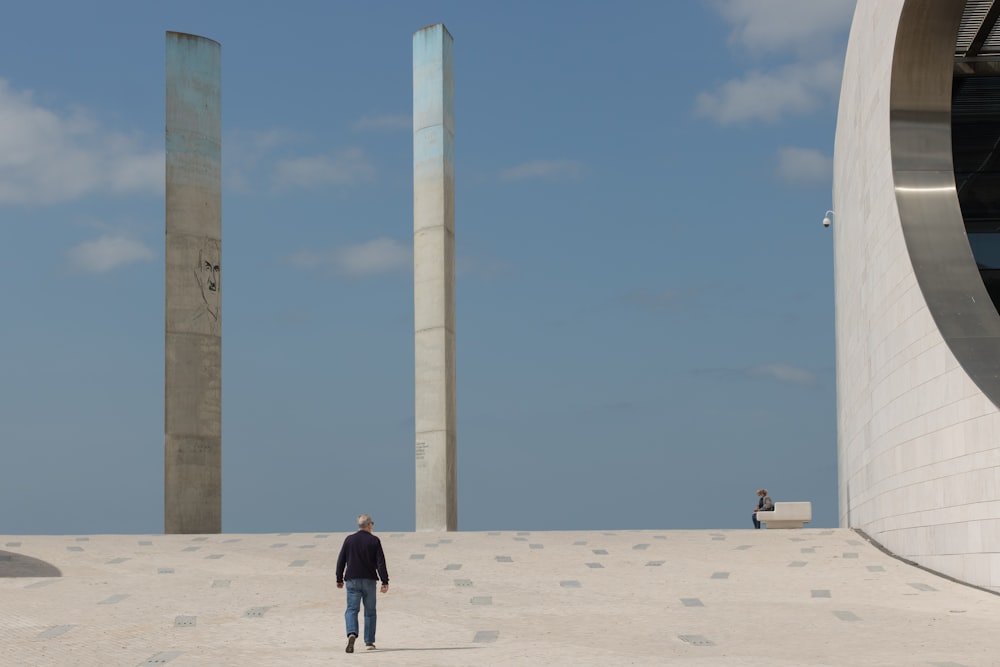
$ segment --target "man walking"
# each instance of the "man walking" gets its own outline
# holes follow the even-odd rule
[[[376,577],[382,581],[381,593],[388,593],[388,577],[383,550],[379,538],[372,534],[374,523],[370,515],[362,514],[357,519],[358,531],[345,539],[339,555],[336,567],[337,588],[344,588],[346,582],[347,608],[345,614],[346,627],[348,640],[346,648],[346,653],[353,653],[355,640],[358,636],[358,616],[362,602],[364,606],[365,633],[364,638],[367,650],[375,650],[376,612]]]

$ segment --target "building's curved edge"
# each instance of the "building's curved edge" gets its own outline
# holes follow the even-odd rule
[[[914,567],[951,582],[955,583],[988,593],[995,595],[1000,596],[1000,588],[991,588],[977,585],[957,578],[947,574],[922,565],[919,563],[894,553],[862,530],[854,527],[852,530],[865,540],[883,553],[907,565]]]
[[[858,0],[845,63],[835,145],[834,174],[834,246],[837,360],[839,508],[841,526],[861,529],[889,551],[926,568],[987,589],[1000,589],[1000,445],[1000,412],[962,366],[942,332],[917,279],[895,196],[889,96],[897,31],[906,0]]]
[[[965,3],[934,0],[907,0],[902,11],[894,50],[890,94],[890,131],[895,194],[905,242],[920,289],[939,331],[967,375],[995,405],[1000,405],[1000,318],[987,291],[971,249],[957,193],[952,152],[951,113],[955,42]]]

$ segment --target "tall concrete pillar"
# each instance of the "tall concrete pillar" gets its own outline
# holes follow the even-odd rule
[[[221,75],[221,47],[217,42],[200,36],[171,32],[166,33],[166,51],[165,372],[165,533],[221,533]]]
[[[416,530],[457,531],[455,316],[453,48],[453,38],[442,23],[415,32],[413,40],[414,221],[415,414]]]

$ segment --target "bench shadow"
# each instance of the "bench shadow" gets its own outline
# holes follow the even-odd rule
[[[416,651],[440,651],[463,650],[476,650],[486,648],[482,646],[461,646],[457,647],[403,647],[383,649],[377,649],[372,651],[362,650],[357,653],[367,655],[391,652]]]
[[[45,561],[22,554],[0,550],[0,578],[22,578],[45,577],[61,577],[62,573],[57,567]]]

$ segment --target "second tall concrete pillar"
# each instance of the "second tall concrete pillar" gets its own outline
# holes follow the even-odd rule
[[[418,531],[457,531],[455,301],[453,51],[453,38],[442,23],[415,32],[413,40],[414,225],[415,415],[416,527]]]

